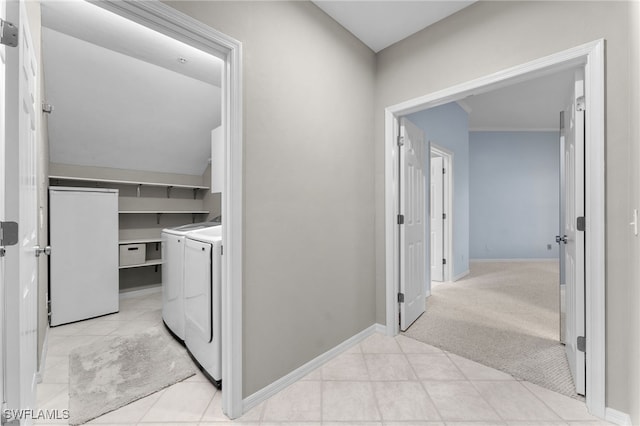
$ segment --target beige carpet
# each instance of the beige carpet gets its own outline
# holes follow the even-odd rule
[[[575,390],[564,351],[564,346],[559,343],[559,320],[558,263],[553,261],[537,262],[471,262],[471,275],[453,283],[444,283],[433,287],[431,297],[427,298],[426,311],[409,329],[405,334],[410,337],[508,373],[519,379],[523,379],[560,393],[580,399]]]

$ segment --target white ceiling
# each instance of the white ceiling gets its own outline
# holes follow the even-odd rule
[[[573,86],[574,70],[568,70],[543,77],[502,88],[478,95],[471,96],[458,103],[465,108],[469,108],[469,130],[558,130],[559,124],[559,113],[567,104],[571,90]]]
[[[376,1],[342,0],[337,1],[313,0],[315,4],[373,50],[377,52],[423,29],[472,4],[476,0],[468,1],[452,0],[442,1],[426,0],[398,1],[380,0]]]
[[[43,64],[45,72],[45,100],[55,108],[48,121],[50,148],[50,161],[59,163],[197,175],[203,174],[211,154],[210,132],[221,123],[220,77],[222,60],[212,56],[83,1],[43,3]],[[180,64],[178,56],[187,58],[186,64]]]

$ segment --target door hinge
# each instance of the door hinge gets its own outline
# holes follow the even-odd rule
[[[559,127],[561,131],[565,129],[565,116],[564,111],[560,111],[560,123]]]
[[[400,135],[398,135],[397,140],[397,145],[401,147],[402,146],[404,145],[404,137]]]
[[[586,353],[586,337],[584,336],[578,336],[577,339],[577,344],[576,346],[578,351],[585,353]]]
[[[444,167],[442,170],[443,175],[444,174],[446,174],[446,170]]]
[[[398,301],[398,303],[404,303],[404,293],[398,293],[397,299]]]
[[[42,102],[42,111],[45,113],[50,114],[53,112],[54,108],[54,106],[50,104]],[[171,187],[167,187],[167,198],[169,198],[170,188],[173,188]]]
[[[446,263],[446,259],[443,258],[442,263],[444,265],[446,265],[447,261]]]
[[[223,253],[223,245],[221,245],[220,248],[220,254],[222,257]]]
[[[585,223],[585,217],[583,216],[579,216],[581,217],[577,217],[576,224],[576,229],[579,231],[585,231],[586,224]]]
[[[5,45],[9,47],[17,47],[18,43],[18,29],[15,25],[10,22],[0,19],[0,44]]]
[[[397,221],[398,225],[403,225],[404,223],[404,215],[400,214],[397,217]]]
[[[15,222],[0,222],[0,246],[11,246],[17,244],[19,237],[18,224]]]
[[[586,110],[585,97],[583,96],[581,96],[576,99],[576,110],[579,111],[584,111]]]
[[[442,218],[445,219],[446,219],[446,213],[443,213]]]

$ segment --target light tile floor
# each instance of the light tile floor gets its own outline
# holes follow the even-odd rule
[[[259,426],[360,426],[513,425],[524,426],[589,425],[593,426],[608,424],[589,415],[584,403],[519,380],[504,373],[403,336],[393,338],[375,334],[258,406],[233,423],[221,412],[221,394],[201,373],[90,422],[104,425],[216,425],[231,424]],[[51,328],[49,336],[47,357],[42,383],[38,385],[38,408],[63,410],[68,408],[68,355],[72,349],[108,336],[130,334],[158,325],[161,321],[161,293],[120,300],[120,313],[70,325]]]

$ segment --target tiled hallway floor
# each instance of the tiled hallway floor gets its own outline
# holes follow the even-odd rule
[[[230,422],[221,412],[221,393],[200,374],[96,419],[90,423],[128,425],[142,424],[209,425],[235,424],[259,426],[334,425],[374,426],[499,425],[599,425],[610,424],[589,416],[583,403],[526,382],[514,380],[511,376],[403,336],[391,337],[375,334],[250,411],[236,421]],[[38,409],[68,409],[68,355],[72,349],[110,335],[132,334],[161,323],[161,293],[121,300],[120,313],[50,330],[43,382],[38,385]]]

